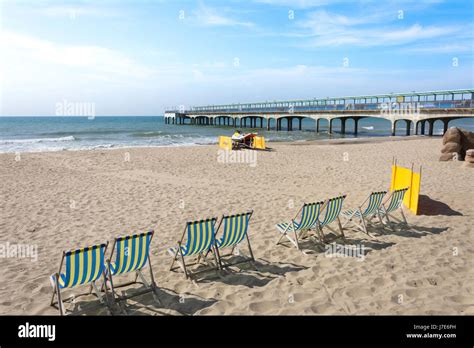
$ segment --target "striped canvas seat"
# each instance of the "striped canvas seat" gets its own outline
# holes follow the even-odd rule
[[[51,301],[52,307],[57,305],[61,315],[65,314],[64,305],[61,298],[61,289],[68,289],[77,287],[83,285],[90,285],[95,291],[97,296],[101,302],[104,302],[95,282],[105,275],[105,255],[107,244],[100,244],[78,249],[63,252],[60,268],[58,273],[53,274],[50,278],[53,289],[53,295]],[[63,273],[62,269],[63,264],[65,264],[65,269]],[[54,300],[57,295],[57,301]]]
[[[224,218],[221,221],[221,225],[223,224],[223,233],[222,238],[216,239],[216,243],[219,248],[228,247],[236,245],[240,243],[246,236],[250,217],[252,213],[250,212],[248,213],[240,214],[222,217]]]
[[[113,275],[117,275],[132,272],[140,269],[144,267],[148,260],[150,243],[153,234],[152,230],[144,233],[121,237],[117,238],[115,246],[116,250],[116,256],[115,261],[110,263],[110,270]]]
[[[369,200],[368,204],[366,208],[363,212],[359,209],[352,209],[344,211],[343,214],[347,216],[353,216],[351,215],[358,217],[364,216],[365,217],[370,216],[376,213],[380,208],[383,198],[387,192],[388,191],[382,191],[378,192],[375,192],[371,193],[368,199]]]
[[[245,213],[232,215],[222,217],[217,230],[216,235],[222,230],[222,236],[215,239],[217,256],[220,268],[224,267],[223,266],[222,258],[232,254],[236,246],[246,239],[248,245],[251,261],[254,261],[253,254],[248,236],[248,232],[249,222],[252,215],[253,211]],[[226,255],[220,255],[219,250],[225,248],[232,248],[230,254]],[[241,262],[231,264],[235,265]],[[226,264],[225,266],[230,266],[230,264]],[[242,261],[245,262],[248,260]]]
[[[120,301],[149,292],[152,292],[155,300],[159,303],[156,292],[157,287],[155,283],[150,260],[150,247],[151,241],[154,235],[154,230],[146,232],[115,238],[110,258],[112,259],[115,252],[115,258],[113,262],[109,260],[107,262],[108,271],[107,272],[107,277],[109,281],[114,301]],[[138,276],[144,286],[143,290],[137,292],[130,296],[119,296],[116,292],[117,288],[137,283]],[[121,275],[128,274],[132,272],[136,272],[135,281],[123,284],[114,284],[114,278]],[[151,283],[147,281],[141,271],[148,265]]]
[[[321,235],[321,239],[325,242],[326,238],[324,235],[324,228],[328,229],[337,235],[337,238],[345,238],[339,216],[340,216],[346,195],[335,197],[327,200],[325,204],[325,212],[323,220],[320,217],[318,224],[318,229]],[[328,225],[334,222],[337,222],[339,230],[338,232]],[[320,213],[323,214],[323,212]]]
[[[169,270],[174,270],[173,266],[176,261],[181,268],[182,268],[185,274],[186,278],[188,278],[188,274],[184,260],[184,257],[193,256],[197,256],[199,262],[202,256],[206,256],[211,250],[217,264],[217,258],[214,253],[213,249],[215,241],[215,224],[218,218],[210,218],[191,222],[187,222],[186,226],[180,241],[179,241],[177,246],[168,248],[168,253],[173,256],[173,261]],[[186,245],[182,245],[185,234],[187,236]],[[182,259],[178,261],[178,257]]]
[[[390,221],[390,217],[403,223],[408,226],[407,220],[403,211],[403,202],[405,195],[409,189],[409,187],[404,188],[392,191],[389,198],[387,199],[388,203],[386,202],[382,204],[379,210],[379,214],[386,219],[389,226],[393,229],[392,222]],[[395,211],[399,211],[401,215],[402,220],[397,219],[393,214]]]
[[[207,252],[212,246],[214,242],[214,229],[215,223],[217,219],[213,218],[213,219],[202,220],[193,222],[187,222],[187,241],[185,247],[181,246],[181,252],[183,256],[190,256],[199,254],[203,252]]]
[[[388,206],[384,208],[380,208],[381,211],[384,211],[388,213],[392,212],[400,208],[402,205],[404,198],[405,195],[409,188],[408,187],[402,189],[396,190],[392,192],[390,202]]]
[[[388,191],[378,191],[376,192],[372,192],[362,203],[357,209],[353,209],[347,210],[342,213],[346,218],[348,220],[344,223],[343,227],[350,223],[351,223],[364,232],[370,235],[367,230],[367,224],[372,223],[372,219],[377,216],[381,222],[379,211],[383,199],[387,192]],[[366,209],[362,210],[362,207],[367,203]],[[353,221],[355,217],[359,222]]]
[[[101,244],[80,249],[68,251],[64,253],[65,265],[65,273],[59,273],[59,281],[58,283],[60,288],[72,288],[81,285],[88,284],[99,279],[102,275],[105,268],[104,264],[106,244]],[[55,274],[50,277],[54,280]]]
[[[344,194],[343,196],[339,196],[328,200],[326,203],[326,213],[323,220],[320,219],[319,225],[322,227],[328,225],[336,220],[341,212],[344,200],[346,196]]]
[[[283,222],[275,225],[277,231],[281,233],[282,235],[276,244],[278,245],[284,237],[287,239],[299,249],[299,245],[298,238],[304,238],[307,231],[313,229],[317,229],[318,219],[320,215],[321,210],[325,203],[321,201],[320,202],[308,203],[303,204],[302,208],[298,212],[294,218],[289,222]],[[299,222],[295,221],[301,213],[300,217]],[[289,235],[291,233],[295,235],[293,237]],[[297,235],[300,234],[300,237]]]
[[[301,209],[301,217],[299,223],[294,220],[290,222],[286,222],[280,223],[275,225],[278,231],[282,233],[289,232],[297,231],[306,229],[310,229],[315,227],[320,213],[321,208],[325,202],[316,202],[314,203],[305,203]]]

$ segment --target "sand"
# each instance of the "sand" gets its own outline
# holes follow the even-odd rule
[[[216,146],[169,148],[143,148],[65,152],[11,154],[0,154],[1,197],[0,243],[37,245],[37,259],[12,257],[0,259],[0,314],[58,314],[49,304],[51,295],[49,276],[58,269],[62,251],[113,240],[116,236],[153,229],[156,235],[152,243],[151,261],[162,304],[158,306],[149,293],[126,301],[127,314],[221,315],[330,314],[474,314],[473,219],[474,212],[472,182],[474,169],[462,167],[461,162],[438,162],[441,138],[412,139],[408,141],[385,140],[376,142],[271,144],[273,152],[258,152],[255,163],[220,163]],[[360,203],[371,190],[387,189],[390,181],[390,167],[394,155],[402,166],[414,163],[423,167],[421,215],[406,214],[411,227],[393,231],[372,229],[373,238],[351,229],[346,230],[347,244],[365,246],[365,258],[330,258],[320,247],[309,241],[303,244],[305,255],[293,248],[275,245],[279,236],[273,225],[293,217],[303,202],[315,201],[341,194],[348,194],[344,207],[351,208]],[[254,209],[249,232],[257,268],[244,264],[219,274],[213,271],[202,275],[200,281],[193,283],[181,273],[168,271],[171,259],[166,250],[180,238],[186,221],[229,213],[238,213]],[[67,306],[71,310],[91,308],[85,314],[107,314],[103,309],[96,309],[97,300],[92,296],[86,296]],[[248,251],[244,243],[239,250],[244,256]],[[79,287],[73,294],[88,289]]]

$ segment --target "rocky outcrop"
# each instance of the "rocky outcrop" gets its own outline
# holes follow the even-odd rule
[[[474,166],[474,144],[474,132],[470,132],[466,130],[460,129],[456,127],[451,127],[446,132],[443,137],[443,147],[441,150],[442,154],[438,160],[443,161],[459,160],[461,161],[465,160],[467,166]]]

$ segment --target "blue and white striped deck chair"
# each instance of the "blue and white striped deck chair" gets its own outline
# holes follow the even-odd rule
[[[321,241],[325,242],[326,240],[323,229],[326,228],[335,234],[339,238],[345,239],[343,229],[340,220],[340,214],[342,210],[343,203],[347,195],[343,195],[326,200],[324,208],[321,212],[320,217],[325,209],[325,213],[326,212],[323,219],[319,218],[318,221],[318,229],[321,235]],[[333,228],[328,225],[336,221],[339,229],[339,233]]]
[[[181,238],[178,242],[177,246],[168,249],[169,254],[174,258],[170,267],[170,272],[177,268],[173,268],[175,261],[183,271],[187,279],[191,277],[187,269],[187,266],[194,266],[199,264],[201,259],[206,259],[206,255],[210,252],[212,253],[216,264],[214,268],[218,269],[218,262],[214,248],[215,229],[215,225],[217,218],[213,218],[191,222],[187,222],[185,229]],[[186,265],[185,257],[196,257],[197,261],[194,263],[189,263]],[[192,276],[209,270],[208,269],[193,272]],[[185,246],[182,245],[186,234],[187,234],[187,240]]]
[[[388,225],[393,229],[392,223],[389,217],[390,217],[396,221],[401,222],[408,226],[408,223],[404,214],[403,209],[403,202],[405,195],[409,188],[409,187],[404,188],[392,191],[390,195],[388,196],[386,200],[381,206],[379,210],[382,218],[386,218]],[[402,216],[402,220],[396,218],[393,213],[399,210]]]
[[[372,223],[372,218],[378,217],[379,221],[383,224],[380,213],[380,208],[381,208],[383,199],[388,191],[378,191],[376,192],[372,192],[362,203],[357,209],[352,209],[342,212],[346,219],[345,223],[343,224],[343,228],[350,223],[351,223],[364,232],[370,235],[367,230],[367,225]],[[363,211],[363,207],[367,202],[367,206]],[[358,222],[354,221],[356,218]]]
[[[299,240],[304,239],[307,235],[308,231],[313,230],[317,231],[317,225],[319,216],[324,206],[324,201],[309,203],[304,203],[302,207],[291,221],[280,223],[275,225],[277,230],[282,234],[276,245],[281,244],[283,238],[288,239],[299,251],[300,249]],[[301,217],[299,222],[296,221],[301,212]],[[292,234],[294,238],[291,237]]]
[[[87,294],[91,294],[93,289],[102,304],[108,305],[106,292],[105,297],[105,301],[96,284],[97,281],[102,277],[105,283],[105,254],[108,243],[104,244],[100,244],[74,250],[64,251],[62,257],[58,273],[53,274],[50,278],[53,289],[53,293],[51,301],[51,306],[57,307],[61,316],[67,313],[63,303],[61,294],[61,290],[74,288],[83,285],[90,285],[90,289]],[[78,294],[71,297],[64,301],[64,302],[74,300],[79,296],[82,296],[86,294]],[[65,270],[63,274],[62,267],[65,262]],[[54,300],[57,295],[57,301]]]
[[[245,262],[255,262],[248,235],[249,222],[254,211],[250,211],[246,213],[224,216],[223,215],[216,231],[215,243],[215,247],[218,263],[220,268],[236,265]],[[222,259],[232,255],[233,255],[235,248],[245,239],[246,239],[249,251],[250,259],[244,259],[243,261],[224,264]],[[226,248],[231,248],[230,254],[222,255],[219,251]],[[219,238],[217,235],[222,229],[222,234]]]
[[[159,303],[156,291],[157,287],[154,278],[150,260],[150,245],[155,232],[151,230],[147,232],[115,238],[110,257],[107,261],[107,268],[106,277],[110,284],[114,301],[119,301],[147,293],[152,292],[154,299]],[[144,290],[135,293],[131,296],[118,296],[115,289],[130,285],[140,283],[146,286]],[[133,272],[135,272],[135,280],[123,284],[115,285],[113,279],[120,275],[125,275]],[[143,274],[142,271],[147,265],[150,273],[150,283],[148,283]],[[139,276],[142,282],[137,282]],[[115,253],[115,260],[112,262]]]

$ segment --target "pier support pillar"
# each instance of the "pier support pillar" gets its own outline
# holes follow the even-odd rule
[[[301,132],[302,128],[302,118],[298,118],[299,123],[298,126],[298,127]]]
[[[434,130],[434,122],[437,120],[431,119],[429,121],[428,119],[429,129],[429,136],[433,136]]]
[[[319,133],[320,124],[320,120],[319,117],[316,121],[316,132]]]
[[[269,118],[266,119],[267,123],[267,131],[271,130],[270,129],[270,123],[271,119]]]
[[[354,135],[357,136],[358,132],[358,126],[359,118],[353,118],[354,122]]]
[[[341,121],[341,134],[345,134],[346,128],[346,118],[342,118],[340,119]]]
[[[396,132],[396,122],[398,121],[392,121],[391,134],[393,136],[395,136]]]
[[[421,135],[425,135],[425,126],[426,120],[420,121],[421,123],[421,128],[420,133]]]
[[[281,118],[278,118],[276,121],[276,130],[279,131],[281,130]]]
[[[448,119],[443,119],[443,135],[447,132],[448,128],[448,125],[450,120]]]
[[[332,134],[332,130],[333,122],[334,119],[330,119],[329,121],[329,125],[328,134]]]
[[[411,121],[409,120],[405,120],[406,124],[406,135],[408,136],[410,135],[411,127]]]

